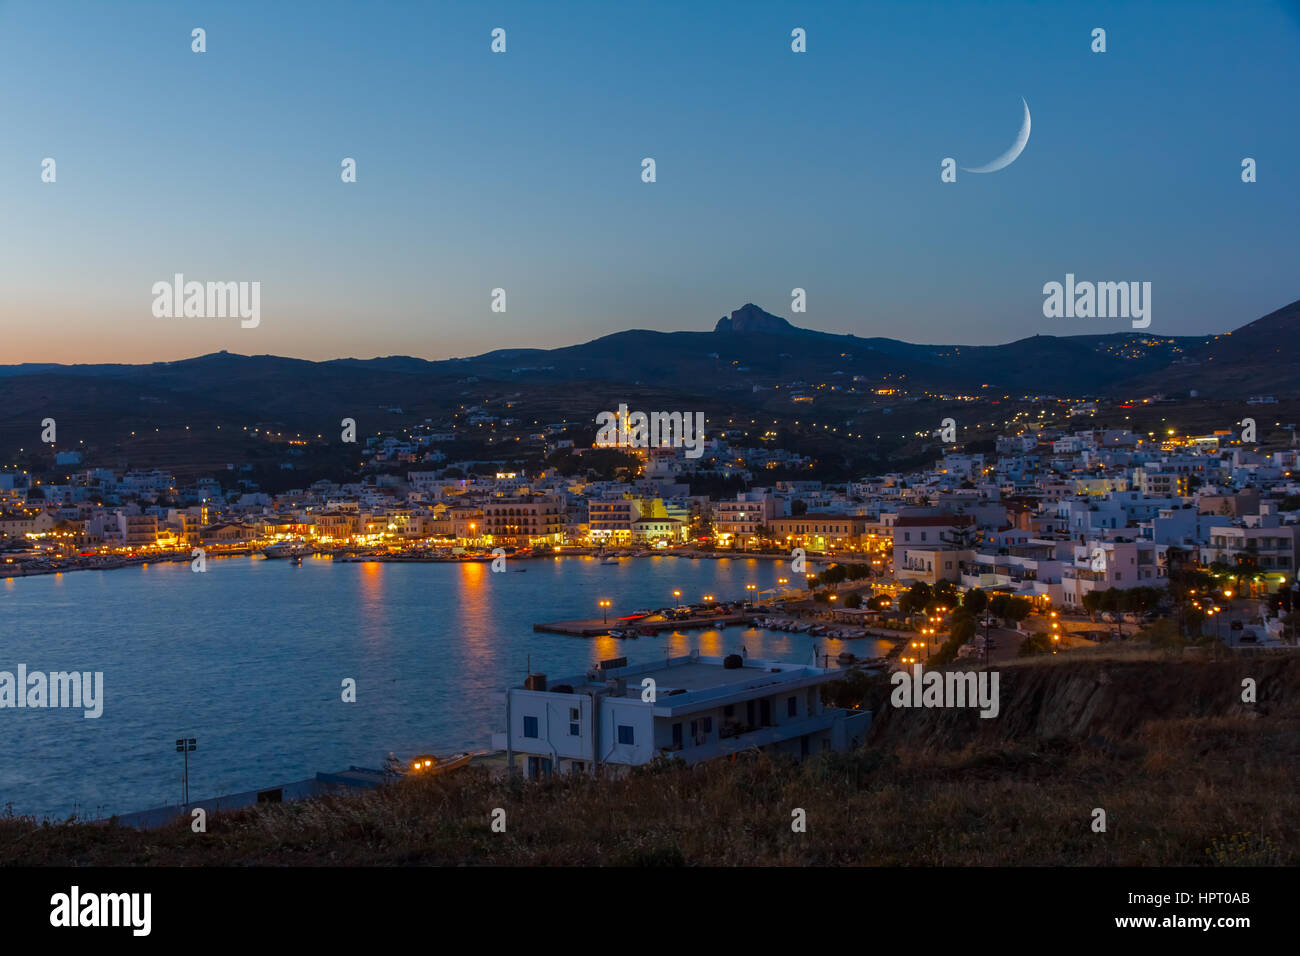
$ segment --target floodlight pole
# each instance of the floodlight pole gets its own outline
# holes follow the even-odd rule
[[[188,753],[192,751],[196,750],[196,738],[178,738],[176,741],[176,750],[183,753],[184,761],[183,792],[183,806],[188,806],[189,802],[188,777]]]

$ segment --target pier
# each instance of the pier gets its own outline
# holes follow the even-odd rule
[[[585,619],[533,624],[533,631],[540,633],[547,633],[581,637],[593,637],[609,635],[611,628],[634,631],[643,636],[651,636],[667,631],[720,627],[738,624],[749,625],[753,620],[753,614],[735,613],[724,615],[702,615],[689,618],[627,621],[616,620],[606,624],[602,618]]]

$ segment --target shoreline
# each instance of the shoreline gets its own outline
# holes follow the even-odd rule
[[[24,567],[18,564],[0,564],[0,580],[53,575],[81,571],[109,571],[158,563],[180,563],[194,560],[191,549],[141,556],[98,556],[85,562],[49,567]],[[757,559],[788,561],[790,556],[783,553],[744,552],[740,553],[713,552],[647,551],[612,555],[590,547],[557,553],[507,555],[509,561],[579,558],[613,558],[619,561],[658,557],[670,557],[694,560]],[[356,554],[351,548],[337,551],[313,550],[304,553],[301,557],[325,557],[340,563],[395,563],[450,564],[488,563],[495,559],[491,554],[466,557],[392,554]],[[267,546],[249,546],[205,554],[206,559],[215,559],[258,556]],[[810,565],[836,560],[829,556],[808,556]],[[290,558],[268,558],[264,560],[294,560]]]

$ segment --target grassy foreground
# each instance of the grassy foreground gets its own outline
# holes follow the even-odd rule
[[[1156,660],[1065,662],[1058,660],[1004,670],[1003,699],[1017,707],[1055,708],[1054,697],[1077,698],[1084,683],[1093,687],[1091,710],[1143,677],[1173,689],[1170,703],[1133,702],[1153,714],[1111,737],[1103,725],[1052,737],[978,734],[955,746],[951,729],[933,734],[941,743],[927,747],[905,715],[951,723],[951,712],[894,711],[857,753],[819,756],[801,765],[764,756],[686,768],[666,763],[616,779],[556,778],[535,783],[507,782],[477,767],[357,795],[251,808],[210,817],[207,834],[192,833],[186,823],[152,831],[76,823],[44,825],[23,818],[0,819],[0,865],[1049,865],[1296,865],[1300,860],[1300,718],[1293,691],[1300,660],[1271,661],[1257,707],[1239,707],[1239,672],[1263,666],[1242,661]],[[505,832],[492,832],[493,809],[505,809]],[[791,831],[795,809],[806,811],[806,832]],[[1106,811],[1106,832],[1093,831],[1094,808]],[[1222,696],[1204,690],[1223,685]]]

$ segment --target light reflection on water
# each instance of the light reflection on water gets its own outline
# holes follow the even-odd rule
[[[612,600],[611,619],[636,609],[672,605],[674,588],[686,603],[714,593],[720,601],[745,598],[745,584],[771,588],[788,566],[771,560],[652,557],[605,565],[586,557],[513,562],[507,573],[492,573],[488,564],[337,563],[318,557],[294,564],[248,557],[209,561],[206,574],[191,573],[188,563],[156,563],[140,568],[10,579],[0,588],[0,669],[104,671],[104,716],[90,720],[71,710],[0,709],[0,806],[39,816],[125,812],[178,802],[182,764],[173,741],[182,734],[199,740],[190,768],[190,795],[196,799],[288,782],[353,764],[378,767],[390,750],[399,756],[487,749],[504,720],[500,690],[532,670],[557,677],[575,674],[604,659],[625,655],[633,664],[697,650],[711,656],[746,650],[749,656],[812,663],[812,651],[878,656],[889,646],[869,639],[848,642],[736,627],[623,640],[535,634],[532,623],[600,616],[599,599]],[[357,703],[340,700],[344,678],[357,680]]]

